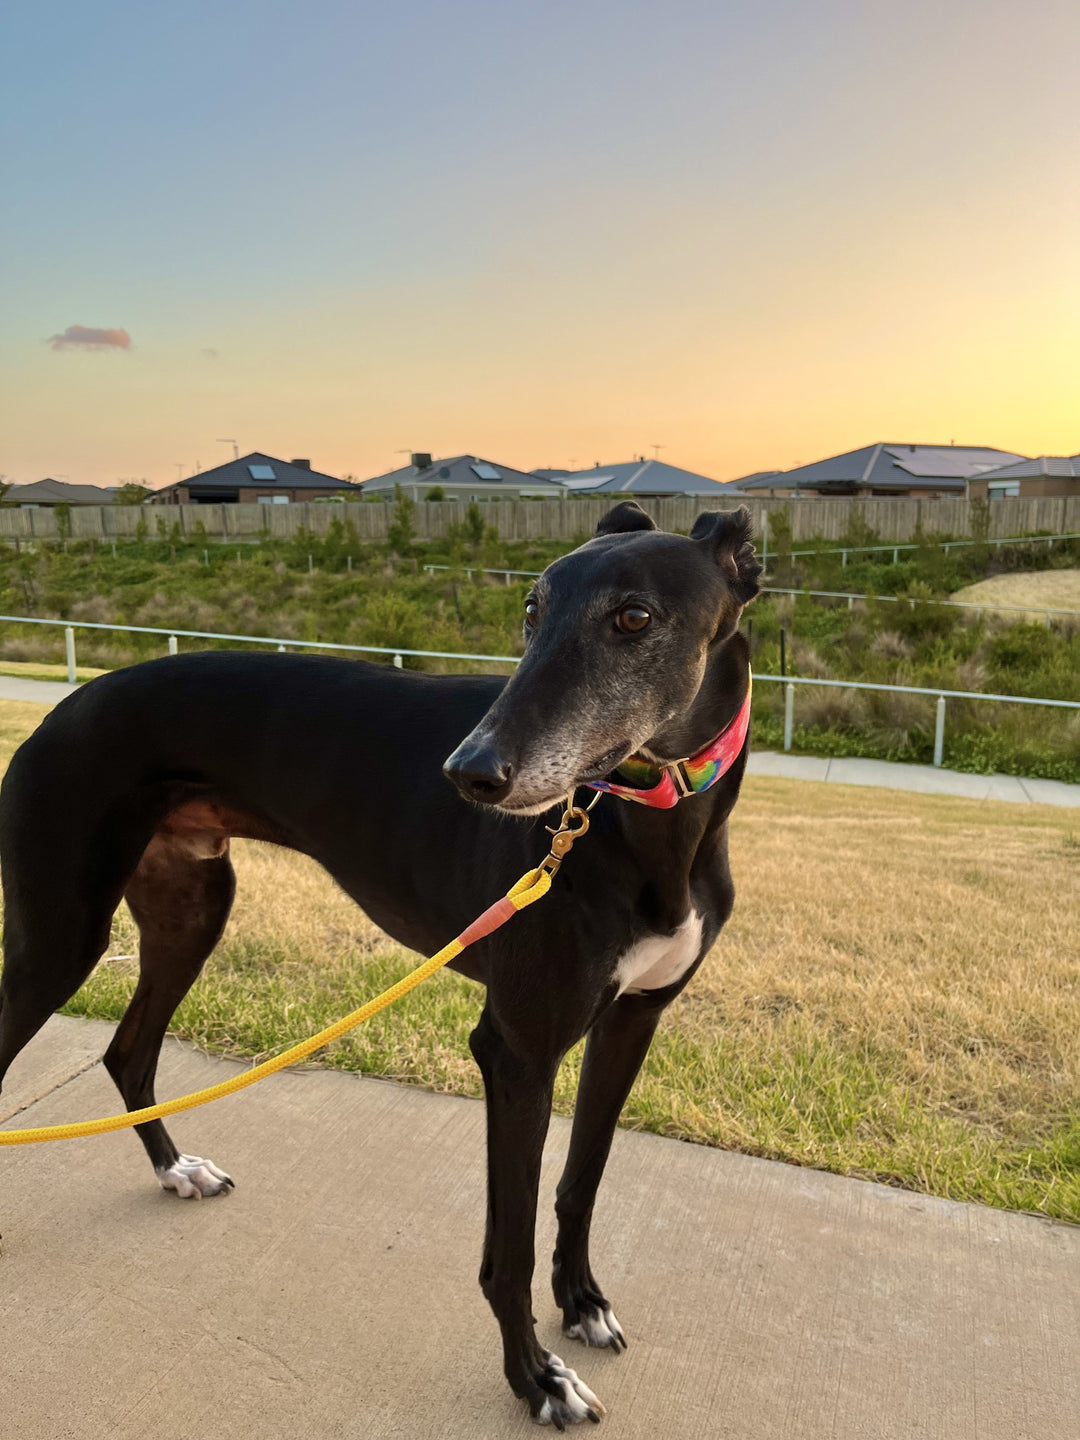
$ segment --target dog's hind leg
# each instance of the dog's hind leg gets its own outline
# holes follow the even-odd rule
[[[0,979],[0,1084],[15,1057],[52,1015],[78,990],[106,949],[114,905],[104,902],[93,913],[71,888],[58,881],[52,887],[30,887],[13,864],[5,867],[4,967]]]
[[[173,1014],[195,980],[225,927],[235,891],[235,876],[225,849],[213,858],[199,858],[181,844],[159,837],[152,841],[124,893],[140,932],[140,977],[136,991],[108,1049],[104,1062],[130,1111],[155,1104],[154,1081],[162,1042]],[[214,1195],[233,1187],[231,1178],[208,1160],[179,1153],[163,1123],[157,1119],[135,1127],[162,1186],[188,1199]]]
[[[594,1201],[621,1111],[647,1053],[664,1006],[644,995],[623,995],[598,1018],[588,1036],[575,1109],[569,1153],[557,1190],[558,1237],[553,1258],[553,1288],[557,1304],[563,1309],[563,1332],[591,1346],[608,1347],[617,1353],[627,1345],[624,1334],[590,1267],[589,1240]]]

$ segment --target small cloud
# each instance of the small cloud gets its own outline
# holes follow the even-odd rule
[[[208,348],[210,347],[201,349],[201,353],[203,357],[212,360],[220,359],[220,351],[214,348]]]
[[[119,349],[126,350],[131,349],[131,338],[127,331],[121,328],[102,328],[71,325],[63,332],[48,338],[47,342],[55,352],[71,348],[98,351]]]

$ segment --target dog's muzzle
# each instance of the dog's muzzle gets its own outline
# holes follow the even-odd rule
[[[445,762],[443,772],[465,798],[476,803],[494,805],[503,800],[512,788],[514,773],[513,766],[501,756],[489,739],[469,735]]]

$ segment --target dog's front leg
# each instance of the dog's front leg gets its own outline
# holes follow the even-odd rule
[[[560,1428],[587,1419],[597,1422],[604,1409],[594,1394],[560,1358],[542,1349],[536,1338],[531,1299],[537,1195],[543,1146],[549,1123],[554,1078],[561,1054],[535,1056],[527,1044],[511,1042],[501,1031],[487,1007],[469,1041],[484,1078],[487,1113],[488,1187],[487,1221],[480,1284],[501,1328],[505,1374],[515,1394],[526,1400],[534,1420]]]
[[[578,1091],[568,1157],[557,1191],[558,1238],[554,1254],[552,1282],[556,1301],[563,1310],[563,1332],[591,1346],[611,1348],[617,1353],[626,1347],[626,1339],[609,1302],[593,1274],[589,1257],[589,1236],[595,1198],[622,1108],[646,1056],[664,1006],[650,996],[622,995],[598,1018],[589,1033]]]

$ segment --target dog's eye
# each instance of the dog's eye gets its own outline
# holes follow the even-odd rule
[[[649,625],[651,618],[650,613],[644,608],[637,606],[628,606],[617,614],[615,623],[617,628],[624,633],[638,633],[642,631]]]
[[[539,622],[539,604],[534,600],[528,600],[525,606],[525,615],[524,622],[527,628],[531,629],[535,629]]]

